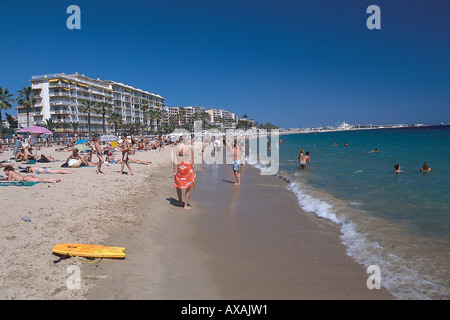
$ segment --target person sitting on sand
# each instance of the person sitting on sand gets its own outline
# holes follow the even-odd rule
[[[426,162],[425,161],[423,165],[420,169],[421,172],[426,172],[431,171],[431,168],[430,168],[428,163]]]
[[[36,156],[33,154],[32,147],[30,147],[26,150],[25,151],[25,157],[26,161],[31,160],[36,160]]]
[[[75,160],[79,160],[81,161],[81,165],[79,166],[91,166],[90,162],[84,158],[79,155],[79,150],[76,148],[75,147],[72,151],[72,153],[67,159],[65,163],[67,163],[68,164],[70,160],[75,159]]]
[[[14,171],[14,169],[12,166],[8,166],[4,168],[4,169],[9,181],[16,181],[35,182],[39,182],[56,183],[61,182],[61,179],[40,178],[30,175],[23,176],[20,174]]]
[[[395,167],[395,171],[393,172],[398,173],[402,173],[403,171],[401,169],[399,164],[396,164]]]
[[[72,170],[57,170],[47,167],[35,167],[27,166],[24,171],[27,173],[32,173],[39,174],[43,173],[54,174],[71,174],[76,171]]]
[[[22,162],[26,161],[26,153],[24,148],[21,148],[19,152],[16,153],[15,157],[15,161],[18,162]]]

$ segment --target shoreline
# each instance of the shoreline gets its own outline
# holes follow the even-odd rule
[[[368,275],[365,269],[345,254],[345,249],[340,241],[338,228],[331,223],[302,213],[293,194],[286,193],[285,182],[275,176],[265,177],[254,173],[258,170],[247,165],[243,170],[243,184],[238,192],[243,198],[263,195],[264,201],[250,202],[236,199],[236,187],[229,183],[232,178],[231,169],[227,165],[215,172],[211,166],[198,169],[198,186],[191,196],[192,211],[171,205],[171,199],[176,198],[176,191],[172,187],[170,153],[172,149],[168,147],[163,151],[136,152],[135,159],[154,161],[150,166],[132,164],[134,176],[116,174],[121,165],[104,166],[104,175],[95,174],[95,168],[78,168],[74,174],[61,175],[62,182],[57,184],[40,183],[32,187],[4,187],[5,203],[1,225],[5,237],[0,240],[0,298],[5,299],[105,300],[124,299],[186,300],[263,299],[271,300],[288,299],[393,299],[385,290],[368,290],[365,285]],[[82,259],[66,259],[53,263],[58,257],[50,253],[53,245],[62,242],[74,242],[126,247],[127,256],[124,260],[104,259],[94,264]],[[80,267],[82,284],[80,290],[67,290],[68,267],[74,265]],[[68,155],[45,149],[39,152],[57,158],[64,158]],[[215,192],[224,197],[211,201],[210,192]],[[30,216],[31,222],[24,222],[19,217],[24,213]],[[59,167],[61,162],[37,165]],[[286,199],[279,203],[281,191]],[[232,211],[246,214],[230,215]],[[278,211],[278,216],[270,215],[274,211]]]
[[[266,201],[255,208],[263,222],[256,223],[255,217],[238,215],[242,204],[238,201],[225,206],[217,199],[212,200],[207,196],[219,190],[207,183],[214,174],[219,189],[223,187],[231,191],[235,186],[230,183],[229,166],[224,166],[223,172],[215,172],[210,166],[198,172],[198,187],[191,195],[193,209],[189,211],[170,205],[170,198],[175,197],[175,190],[171,190],[170,167],[166,167],[160,172],[152,175],[152,181],[159,182],[152,190],[158,197],[141,201],[135,210],[146,213],[141,224],[127,229],[123,232],[110,238],[129,248],[126,260],[122,262],[105,260],[99,269],[88,265],[83,270],[91,278],[104,278],[87,294],[86,299],[222,300],[297,300],[320,299],[332,300],[339,299],[394,299],[385,289],[371,291],[365,286],[368,275],[365,268],[357,263],[345,253],[346,249],[339,239],[340,231],[334,223],[308,215],[296,207],[294,213],[282,209],[284,217],[270,217]],[[262,189],[285,188],[285,182],[277,177],[258,177],[254,174],[257,170],[248,166],[244,169],[256,180],[256,184],[249,184],[250,188]],[[285,204],[296,204],[294,194],[288,194]],[[237,194],[221,192],[225,202]],[[280,228],[289,229],[283,233]],[[244,194],[249,190],[239,190]]]
[[[383,287],[379,290],[369,290],[365,284],[369,276],[365,267],[359,264],[346,253],[347,248],[342,244],[340,227],[335,223],[309,214],[298,207],[296,196],[287,190],[285,181],[275,176],[261,176],[258,169],[248,165],[243,167],[241,186],[235,186],[230,166],[213,166],[201,174],[197,198],[205,214],[195,219],[200,231],[196,244],[210,255],[209,267],[213,272],[225,299],[266,299],[270,300],[347,299],[393,299],[392,295]]]

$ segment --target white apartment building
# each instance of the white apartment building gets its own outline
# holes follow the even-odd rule
[[[210,123],[214,125],[220,126],[223,129],[232,129],[236,128],[236,125],[238,121],[238,119],[237,115],[227,110],[221,109],[210,109],[205,111],[211,115]]]
[[[60,123],[69,123],[74,122],[79,123],[78,132],[88,132],[88,114],[81,111],[82,101],[105,102],[111,105],[111,110],[122,115],[122,119],[125,124],[144,123],[144,108],[151,110],[161,110],[165,105],[165,98],[159,95],[121,83],[109,80],[92,79],[77,73],[69,75],[61,73],[33,76],[31,80],[31,86],[35,94],[36,102],[34,106],[29,109],[29,126],[42,125],[47,118]],[[90,116],[91,132],[103,132],[102,115],[91,112]],[[19,127],[27,127],[27,115],[26,108],[17,107]],[[106,117],[107,132],[113,132],[114,128],[113,124],[108,122],[109,116]],[[155,120],[146,119],[146,125],[150,127]]]
[[[181,112],[179,111],[184,110],[184,114],[183,119],[179,119],[179,123],[178,124],[186,123],[192,120],[193,116],[197,114],[197,115],[202,113],[206,111],[204,107],[193,106],[189,106],[187,107],[165,107],[164,110],[164,121],[167,123],[170,117],[176,116]]]

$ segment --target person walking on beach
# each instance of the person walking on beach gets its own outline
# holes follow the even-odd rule
[[[99,160],[97,164],[97,169],[96,173],[102,173],[101,168],[102,165],[104,161],[102,155],[101,146],[100,148],[99,140],[95,135],[93,138],[94,146],[94,148],[96,152],[97,156]]]
[[[122,154],[122,158],[121,169],[120,173],[122,176],[125,163],[128,168],[130,172],[130,175],[133,175],[128,159],[129,155],[131,151],[130,151],[132,147],[131,147],[130,143],[127,139],[126,135],[124,134],[122,134],[122,138],[123,142],[121,150]]]
[[[236,181],[235,185],[240,185],[241,178],[240,173],[240,167],[241,163],[240,158],[240,150],[238,146],[236,141],[234,142],[233,151],[233,161],[232,168]]]
[[[173,174],[174,180],[173,187],[176,187],[178,199],[177,204],[179,205],[183,205],[182,196],[182,190],[185,190],[185,196],[184,209],[191,209],[189,202],[191,189],[195,184],[195,180],[196,176],[194,163],[193,158],[193,152],[191,147],[183,143],[183,138],[182,135],[179,139],[178,143],[173,149]]]

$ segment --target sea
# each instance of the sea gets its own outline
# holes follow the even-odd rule
[[[387,289],[396,299],[445,300],[450,297],[450,126],[424,126],[382,129],[370,129],[279,135],[279,141],[272,141],[271,146],[279,149],[279,168],[276,175],[286,181],[286,192],[293,192],[298,200],[299,214],[306,213],[330,220],[339,225],[342,233],[341,240],[347,249],[347,254],[366,267],[377,266],[380,271],[380,285]],[[300,148],[310,153],[311,169],[301,169],[298,162]],[[431,169],[427,173],[419,170],[426,161]],[[394,173],[396,164],[400,164],[401,173]],[[264,165],[257,163],[253,165],[264,171]]]

